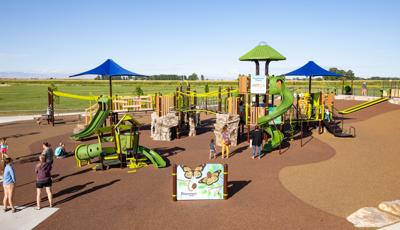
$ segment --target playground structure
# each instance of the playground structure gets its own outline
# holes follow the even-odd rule
[[[98,143],[94,144],[82,144],[77,146],[75,150],[75,157],[78,167],[80,167],[84,164],[90,164],[92,159],[99,158],[100,164],[95,167],[97,169],[103,169],[115,165],[119,165],[121,168],[125,166],[131,169],[136,169],[145,166],[148,159],[156,168],[161,168],[166,166],[166,162],[164,160],[159,154],[152,150],[139,145],[139,138],[140,134],[138,130],[139,123],[130,114],[124,114],[118,123],[110,127],[98,128],[95,131],[98,137]],[[112,143],[112,146],[104,146],[108,143]],[[109,133],[113,134],[110,136],[105,136]]]
[[[384,98],[371,101],[339,111],[334,106],[334,93],[311,92],[311,76],[341,76],[335,73],[327,71],[311,61],[297,70],[288,73],[288,75],[303,75],[309,77],[309,93],[295,94],[286,87],[284,76],[268,76],[269,66],[271,61],[285,60],[286,58],[266,44],[260,44],[239,59],[243,61],[254,61],[256,65],[256,76],[239,75],[238,89],[219,87],[217,91],[199,93],[188,84],[185,85],[181,83],[173,94],[165,95],[157,93],[153,96],[112,96],[110,79],[110,96],[79,96],[49,89],[49,107],[53,110],[52,122],[54,126],[54,96],[61,96],[97,102],[85,110],[85,128],[71,136],[74,140],[81,140],[101,131],[103,126],[107,126],[107,117],[110,119],[108,132],[113,136],[119,136],[113,130],[114,124],[118,122],[118,114],[141,111],[154,111],[151,115],[151,137],[155,140],[169,141],[175,138],[179,138],[183,135],[195,136],[197,127],[201,125],[200,113],[217,114],[217,122],[214,130],[218,145],[219,135],[223,126],[228,125],[231,138],[231,143],[236,144],[237,140],[246,129],[248,142],[250,138],[251,128],[259,124],[271,138],[264,147],[264,151],[271,151],[277,148],[281,149],[282,141],[290,135],[290,140],[294,140],[294,135],[300,132],[303,141],[303,129],[307,129],[317,127],[319,135],[324,132],[324,128],[337,137],[355,137],[356,130],[353,126],[345,130],[343,116],[382,102],[388,99]],[[259,61],[265,61],[265,77],[260,75]],[[257,90],[253,91],[253,81],[261,81]],[[398,91],[390,89],[390,94],[395,95]],[[277,100],[281,101],[279,105],[274,105]],[[116,149],[118,154],[122,154],[120,150]],[[342,119],[334,120],[341,115]]]
[[[265,116],[268,110],[273,110],[275,105],[269,104],[267,111],[265,95],[253,94],[250,93],[250,77],[245,75],[239,75],[238,89],[227,88],[223,90],[221,86],[217,91],[205,93],[198,93],[194,90],[190,90],[190,84],[178,86],[174,94],[164,95],[158,93],[153,96],[143,96],[139,97],[127,96],[115,96],[112,101],[112,111],[106,96],[83,96],[65,93],[58,91],[52,91],[49,87],[49,104],[54,114],[54,96],[68,97],[82,100],[97,101],[93,106],[91,103],[89,108],[85,110],[85,120],[86,128],[77,134],[73,135],[73,139],[78,140],[86,138],[94,134],[94,130],[106,122],[107,113],[114,120],[118,120],[118,114],[123,112],[154,111],[158,117],[164,117],[168,114],[172,113],[176,115],[177,120],[177,124],[169,127],[168,135],[178,138],[182,135],[187,134],[198,126],[200,113],[208,113],[213,114],[222,113],[235,115],[239,115],[241,119],[240,125],[243,133],[246,125],[249,140],[250,128],[258,123],[259,117]],[[334,104],[334,94],[323,94],[321,91],[316,93],[306,93],[296,95],[294,106],[290,108],[289,114],[284,113],[280,116],[275,117],[274,124],[283,126],[288,115],[290,124],[298,122],[316,123],[321,130],[324,118],[324,110],[327,106],[331,114],[331,120],[335,111]],[[271,103],[274,103],[274,96],[272,95]],[[170,140],[173,138],[167,138],[163,140]]]
[[[340,130],[325,122],[326,118],[324,112],[325,108],[329,108],[331,121],[333,119],[334,109],[334,94],[316,93],[297,95],[294,103],[293,93],[286,88],[284,77],[269,77],[270,84],[269,93],[274,104],[276,94],[280,97],[281,105],[268,104],[268,111],[266,107],[266,99],[264,95],[250,93],[250,76],[240,75],[237,89],[219,87],[217,91],[205,93],[198,93],[190,88],[190,84],[180,85],[172,95],[163,95],[158,93],[153,96],[132,97],[128,96],[114,96],[112,102],[109,96],[83,96],[66,93],[49,89],[49,106],[54,110],[54,96],[68,97],[82,100],[97,101],[94,105],[90,104],[85,117],[86,127],[70,137],[75,140],[80,140],[90,137],[103,126],[107,125],[107,117],[115,122],[119,120],[117,115],[123,112],[152,111],[157,116],[152,124],[152,137],[154,130],[162,130],[157,140],[170,140],[174,137],[178,138],[186,134],[190,136],[196,134],[196,129],[200,122],[200,113],[223,114],[230,116],[238,116],[240,120],[239,124],[241,128],[230,127],[229,129],[232,133],[232,143],[237,143],[236,137],[245,132],[244,127],[246,128],[248,142],[252,126],[258,125],[262,126],[271,138],[265,146],[267,152],[280,146],[284,138],[284,127],[287,122],[290,126],[290,139],[293,139],[295,128],[299,128],[303,137],[302,124],[318,126],[321,134],[323,130],[323,124],[330,131],[334,130],[334,136],[354,136],[354,134],[348,135],[343,129],[343,122]],[[234,123],[226,121],[226,124],[232,123],[233,126],[238,126]],[[161,118],[168,121],[160,122]],[[164,126],[159,128],[160,123]],[[216,138],[219,136],[217,131]],[[337,126],[337,122],[333,123]]]
[[[322,92],[298,94],[294,97],[292,92],[286,88],[285,79],[283,76],[272,76],[268,77],[269,87],[267,91],[271,97],[271,103],[268,104],[268,111],[266,108],[266,100],[264,95],[260,94],[252,94],[250,88],[251,77],[244,75],[239,75],[239,88],[240,102],[242,105],[241,119],[247,128],[247,138],[249,141],[249,136],[252,126],[258,125],[262,127],[269,136],[271,137],[264,147],[264,150],[268,152],[278,147],[281,151],[281,145],[285,138],[285,133],[288,133],[288,137],[293,140],[296,133],[300,132],[301,142],[304,135],[304,130],[310,127],[318,127],[319,133],[323,133],[325,125],[328,131],[333,131],[334,136],[343,137],[351,137],[355,136],[355,128],[350,126],[350,130],[343,130],[343,118],[340,122],[342,127],[340,131],[337,127],[339,122],[335,121],[335,128],[332,123],[326,123],[327,120],[332,121],[335,113],[334,100],[334,94],[323,94]],[[329,109],[329,115],[325,114],[325,109]],[[279,98],[280,104],[276,106],[275,103]]]
[[[102,97],[98,99],[98,109],[96,113],[92,118],[90,124],[87,125],[83,130],[78,133],[72,135],[71,138],[75,140],[80,140],[87,137],[91,136],[94,132],[95,130],[100,128],[105,122],[110,113],[110,100],[106,97],[104,98]]]
[[[123,113],[132,112],[145,111],[149,111],[153,110],[153,97],[151,96],[118,96],[118,95],[113,98],[112,103],[113,103],[113,107],[112,107],[114,112]]]
[[[117,114],[121,112],[120,108],[133,108],[134,111],[147,111],[151,105],[151,101],[146,97],[116,97],[113,101],[107,96],[82,96],[58,91],[48,88],[48,97],[49,107],[52,108],[52,115],[50,119],[54,127],[54,96],[73,98],[81,100],[98,101],[95,105],[89,107],[85,112],[88,113],[86,119],[86,126],[81,130],[71,135],[71,139],[80,141],[96,134],[98,143],[94,144],[81,144],[76,147],[75,152],[75,157],[78,167],[80,167],[85,164],[90,164],[93,159],[99,158],[100,164],[93,168],[98,169],[103,169],[115,165],[126,166],[131,169],[143,167],[149,161],[158,168],[166,167],[166,163],[162,157],[154,151],[139,145],[139,129],[140,123],[135,120],[131,115],[126,113],[119,119]],[[107,118],[113,121],[107,126]],[[97,110],[94,115],[93,110]],[[107,143],[111,143],[110,147]],[[111,110],[115,108],[118,110]]]
[[[197,93],[196,90],[191,90],[190,83],[185,86],[182,85],[177,87],[175,93],[170,95],[155,94],[155,104],[154,113],[152,116],[152,135],[154,129],[156,134],[153,139],[158,140],[170,140],[171,138],[164,138],[174,132],[177,139],[183,135],[194,136],[196,135],[196,129],[200,124],[200,113],[221,114],[237,114],[238,106],[238,102],[237,91],[229,87],[225,89],[219,87],[217,91],[215,91],[204,93]],[[159,135],[156,130],[164,129]],[[158,127],[162,125],[162,129]]]

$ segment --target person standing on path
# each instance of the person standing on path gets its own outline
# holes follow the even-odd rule
[[[36,210],[40,210],[41,206],[40,207],[41,197],[41,190],[44,186],[46,191],[49,203],[49,206],[51,209],[52,205],[52,193],[51,189],[52,183],[51,174],[52,164],[46,160],[45,156],[41,155],[40,154],[39,159],[40,162],[36,165],[35,169],[36,177],[36,187],[37,195],[36,199],[37,201],[37,205]]]
[[[13,197],[16,180],[14,169],[12,165],[12,159],[8,157],[4,160],[5,167],[4,165],[3,184],[4,193],[3,204],[3,210],[4,212],[8,211],[7,205],[7,201],[10,206],[13,213],[17,212],[13,204]]]
[[[231,143],[230,142],[229,133],[227,125],[224,125],[223,129],[222,130],[221,137],[222,135],[221,142],[222,150],[221,152],[222,158],[225,158],[225,154],[224,154],[226,151],[226,158],[229,158],[229,151],[230,153],[229,147]]]
[[[258,127],[260,126],[256,125],[254,130],[251,135],[252,154],[252,159],[255,159],[256,155],[257,157],[256,152],[258,155],[258,159],[262,158],[261,157],[261,149],[263,142],[264,135],[263,134],[263,130]]]
[[[367,96],[367,83],[364,81],[362,84],[362,96]]]

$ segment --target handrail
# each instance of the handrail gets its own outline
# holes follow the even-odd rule
[[[98,100],[99,96],[85,96],[79,95],[68,93],[63,92],[59,91],[52,91],[53,95],[61,97],[65,97],[70,98],[81,100],[89,100],[94,101]]]
[[[356,128],[353,126],[349,126],[348,131],[348,133],[352,135],[354,137],[356,137]],[[338,114],[341,116],[341,120],[339,122],[341,123],[341,127],[343,133],[344,131],[344,115],[346,114]],[[338,109],[333,106],[332,105],[333,110],[338,111],[339,111]],[[335,129],[334,131],[335,135],[337,133]]]
[[[232,93],[234,93],[238,92],[237,88],[236,90],[230,90],[213,91],[206,93],[195,93],[192,91],[188,93],[178,91],[177,93],[181,95],[189,96],[204,97],[210,97],[214,96],[215,97],[219,95],[220,94],[221,96],[224,95]]]
[[[332,106],[333,110],[337,111],[338,112],[337,115],[338,113],[341,117],[340,121],[341,123],[341,128],[343,131],[344,127],[344,116],[345,114],[340,113],[340,112],[336,107]]]

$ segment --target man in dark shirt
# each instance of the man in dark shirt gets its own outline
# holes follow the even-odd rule
[[[261,153],[261,147],[263,143],[263,139],[264,137],[262,128],[261,130],[258,125],[256,125],[254,130],[251,135],[252,153],[252,159],[253,159],[257,156],[256,153],[258,154],[258,159],[260,159]]]

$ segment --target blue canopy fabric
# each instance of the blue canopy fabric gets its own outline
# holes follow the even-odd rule
[[[106,61],[97,67],[88,71],[77,74],[71,76],[69,77],[74,77],[84,75],[88,75],[92,74],[94,75],[111,76],[109,77],[116,76],[145,76],[140,74],[132,72],[123,68],[116,63],[111,59],[107,59]]]
[[[321,67],[314,62],[313,61],[309,61],[308,63],[298,69],[283,75],[290,76],[338,76],[338,77],[343,75],[332,72],[326,70]]]
[[[89,75],[91,74],[96,75],[109,76],[109,94],[111,99],[112,97],[112,77],[115,76],[145,76],[140,74],[132,72],[123,68],[116,63],[111,59],[107,59],[106,61],[97,67],[93,69],[74,75],[73,75],[69,77],[74,77],[84,75]],[[111,105],[112,107],[112,102]]]
[[[336,77],[343,76],[343,75],[328,71],[324,69],[318,65],[314,62],[313,61],[309,61],[308,63],[298,69],[283,75],[288,76],[309,76],[309,93],[311,93],[311,78],[315,76],[338,76]]]

